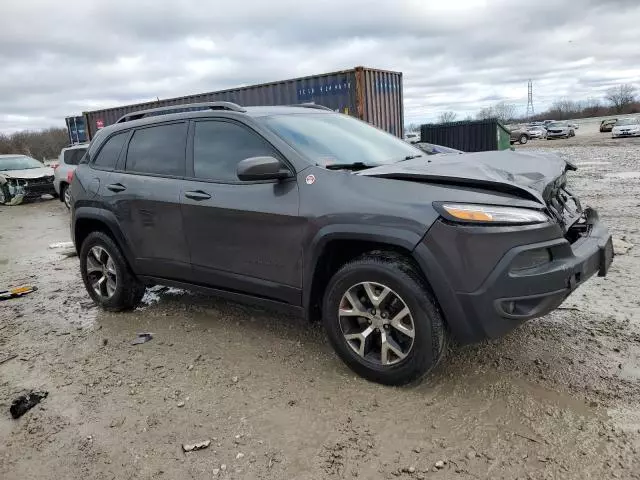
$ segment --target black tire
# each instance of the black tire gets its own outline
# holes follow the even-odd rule
[[[67,200],[66,194],[68,193],[69,185],[65,183],[61,183],[60,188],[60,193],[59,197],[60,199],[70,211],[71,208],[70,199],[70,196]]]
[[[528,136],[524,134],[522,134],[519,138],[519,143],[523,145],[527,143],[528,141]]]
[[[435,300],[418,271],[409,259],[401,255],[387,252],[373,252],[362,256],[344,265],[331,279],[326,291],[323,303],[323,323],[331,344],[340,358],[355,372],[366,379],[386,385],[403,385],[418,379],[432,371],[438,365],[447,349],[447,334],[442,316]],[[338,313],[343,296],[352,286],[361,282],[376,282],[389,287],[401,297],[410,311],[414,324],[415,335],[411,349],[404,359],[392,365],[383,365],[369,362],[355,352],[349,345],[342,332]]]
[[[116,311],[129,310],[135,308],[140,302],[145,292],[145,286],[135,277],[120,250],[111,237],[103,232],[97,231],[89,234],[81,245],[80,252],[80,266],[82,278],[88,293],[96,304],[108,311]],[[92,286],[87,273],[87,258],[92,248],[98,246],[107,251],[113,261],[116,271],[117,280],[115,292],[107,299],[100,296],[95,292]]]

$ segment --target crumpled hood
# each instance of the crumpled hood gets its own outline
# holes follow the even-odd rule
[[[415,159],[368,169],[358,172],[359,175],[453,184],[464,186],[473,186],[511,192],[545,203],[549,187],[556,184],[556,180],[568,170],[576,170],[575,166],[554,154],[521,152],[508,150],[448,155],[423,156]]]
[[[54,174],[54,170],[49,167],[39,167],[41,168],[36,168],[20,170],[16,170],[0,171],[0,175],[7,178],[24,179],[32,179],[55,175]]]

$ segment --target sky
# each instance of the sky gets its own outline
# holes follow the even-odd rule
[[[48,0],[3,1],[0,17],[0,133],[64,125],[64,117],[87,111],[132,103],[192,94],[364,66],[403,72],[406,124],[433,121],[444,111],[455,111],[460,118],[503,100],[514,104],[523,115],[527,104],[527,80],[533,80],[534,107],[539,112],[559,98],[582,99],[602,96],[609,87],[622,83],[633,83],[640,90],[640,0],[376,0],[317,0],[313,3],[294,0],[126,0],[59,2]]]

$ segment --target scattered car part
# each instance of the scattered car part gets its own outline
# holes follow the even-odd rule
[[[11,288],[7,290],[0,290],[0,301],[18,297],[37,291],[37,286],[25,285],[23,286]]]
[[[131,344],[134,345],[143,344],[151,340],[152,340],[153,336],[152,333],[138,333],[136,339],[133,340]]]
[[[44,391],[38,391],[34,392],[30,392],[15,399],[10,406],[10,413],[13,419],[18,419],[48,396],[48,392]]]
[[[211,443],[211,440],[207,440],[205,441],[204,441],[192,444],[184,444],[183,443],[182,448],[185,453],[200,450],[205,449],[209,447]]]

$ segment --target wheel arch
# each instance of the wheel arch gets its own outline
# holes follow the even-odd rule
[[[113,213],[104,211],[93,207],[80,207],[75,209],[73,224],[73,238],[76,250],[79,254],[84,241],[91,232],[98,231],[103,232],[111,237],[122,252],[130,266],[134,265],[133,261],[134,259],[133,253],[123,233],[118,225],[117,219]]]
[[[349,261],[362,255],[377,250],[396,253],[411,259],[415,262],[412,252],[423,236],[412,231],[399,231],[391,228],[381,227],[373,229],[369,226],[357,225],[343,226],[337,227],[333,226],[319,231],[313,240],[309,249],[314,254],[304,263],[303,278],[303,290],[302,301],[306,319],[310,321],[320,320],[322,301],[329,279],[340,267]],[[429,283],[425,275],[424,280]],[[416,263],[417,269],[421,267]]]

